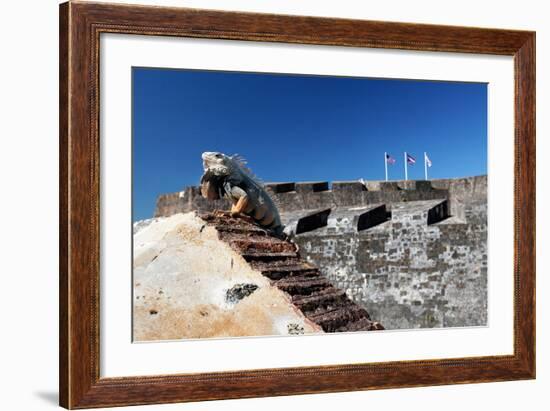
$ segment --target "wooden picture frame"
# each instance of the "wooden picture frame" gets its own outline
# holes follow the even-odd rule
[[[70,2],[60,5],[60,331],[60,404],[67,408],[83,408],[330,392],[527,379],[535,378],[535,32],[306,17],[212,11],[190,9]],[[278,42],[444,52],[478,53],[513,56],[515,76],[515,166],[514,193],[514,355],[451,359],[403,361],[378,363],[170,375],[148,377],[100,378],[99,365],[99,231],[99,54],[101,33],[124,33],[128,34]]]

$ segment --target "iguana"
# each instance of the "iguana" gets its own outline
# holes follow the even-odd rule
[[[278,210],[273,201],[261,183],[246,166],[244,160],[239,156],[228,156],[219,152],[204,152],[202,156],[204,171],[201,181],[201,193],[206,199],[213,200],[227,197],[232,203],[231,216],[245,215],[249,216],[260,226],[271,231],[277,235],[283,235],[283,228]]]

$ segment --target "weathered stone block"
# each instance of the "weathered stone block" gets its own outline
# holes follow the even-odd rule
[[[295,183],[295,188],[297,192],[301,193],[316,192],[320,192],[329,190],[329,183],[325,181],[321,181],[323,182],[299,182]]]
[[[271,189],[273,193],[277,194],[290,192],[295,190],[295,183],[293,182],[287,182],[277,183],[274,182],[270,183],[266,183],[266,188]]]

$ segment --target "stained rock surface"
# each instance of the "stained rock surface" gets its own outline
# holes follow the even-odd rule
[[[292,302],[292,298],[276,286],[258,270],[251,267],[242,255],[234,250],[229,244],[221,240],[215,227],[209,224],[191,212],[134,224],[133,284],[134,288],[133,303],[133,336],[135,341],[171,340],[197,338],[306,334],[323,332],[321,327],[308,319]]]

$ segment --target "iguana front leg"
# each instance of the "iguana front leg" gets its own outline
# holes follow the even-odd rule
[[[235,217],[240,214],[244,214],[246,209],[248,208],[249,202],[249,198],[247,194],[244,190],[239,187],[232,187],[231,192],[231,196],[233,199],[237,199],[237,202],[232,204],[231,211],[231,216]]]
[[[245,197],[240,197],[237,202],[237,203],[233,204],[231,208],[231,216],[235,217],[236,216],[240,214],[244,214],[245,211],[248,206],[249,201],[247,196],[243,196]]]

